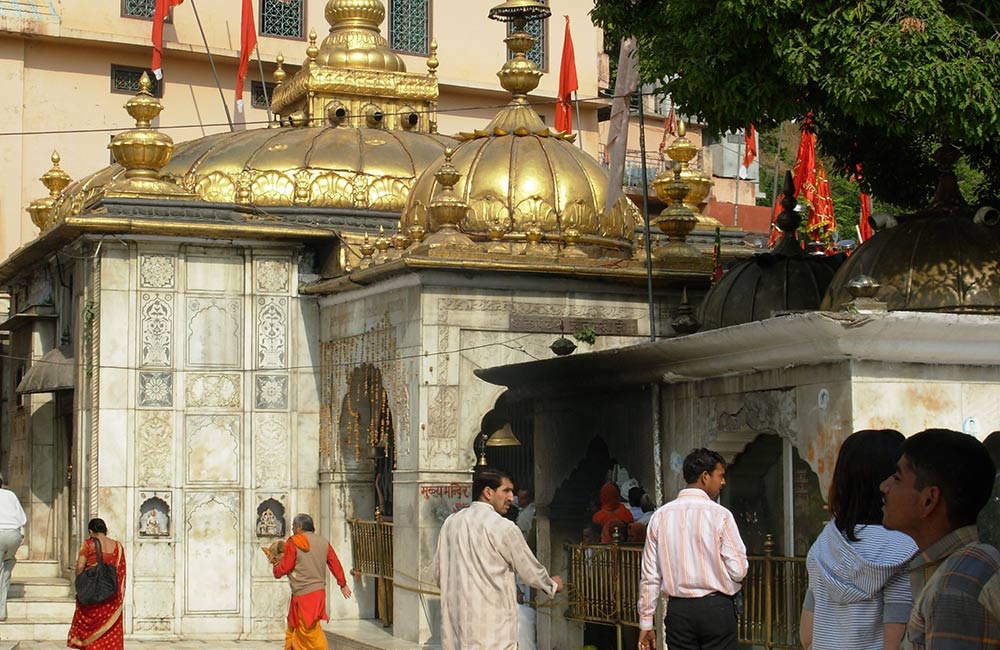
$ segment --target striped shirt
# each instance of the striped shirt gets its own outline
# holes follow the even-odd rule
[[[967,526],[953,531],[920,553],[911,564],[911,588],[914,595],[914,605],[902,645],[904,649],[925,650],[976,650],[984,648],[1000,648],[1000,551],[989,545],[980,543],[976,526]]]
[[[745,545],[742,541],[734,518],[730,511],[714,501],[702,489],[688,488],[680,491],[676,499],[659,508],[651,517],[646,532],[638,608],[640,627],[645,630],[653,629],[653,619],[659,597],[697,598],[716,592],[733,596],[741,587],[740,582],[746,575],[748,567]]]

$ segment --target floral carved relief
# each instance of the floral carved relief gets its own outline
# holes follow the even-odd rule
[[[255,408],[259,410],[283,410],[288,408],[288,377],[284,375],[257,375],[255,379],[254,393],[255,397]]]
[[[172,346],[173,314],[174,306],[172,293],[163,293],[143,292],[140,297],[140,330],[141,334],[140,365],[145,366],[170,367],[172,360]]]
[[[288,482],[289,464],[289,438],[287,418],[276,414],[266,414],[255,417],[254,454],[254,488],[267,488],[286,487]]]
[[[241,376],[235,373],[213,374],[192,373],[188,375],[186,383],[185,397],[186,407],[237,408],[241,407]]]
[[[175,257],[166,255],[140,255],[140,285],[144,288],[173,288],[175,281]]]
[[[272,369],[285,368],[286,364],[287,298],[258,298],[256,319],[257,331],[257,364],[259,368]]]
[[[138,407],[171,407],[173,403],[173,375],[169,372],[139,372]]]
[[[289,264],[286,260],[278,258],[261,258],[256,261],[256,291],[266,293],[283,293],[288,291],[289,285]]]
[[[172,415],[168,410],[158,412],[143,412],[138,415],[138,433],[136,443],[136,477],[138,485],[157,486],[168,486],[172,484],[173,470],[173,438]]]

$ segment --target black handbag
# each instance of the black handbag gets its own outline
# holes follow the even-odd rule
[[[111,564],[104,562],[100,543],[97,538],[92,538],[95,546],[98,563],[91,567],[85,568],[76,578],[75,583],[77,599],[81,605],[92,605],[105,602],[112,598],[116,595],[118,587],[118,579],[116,567]]]

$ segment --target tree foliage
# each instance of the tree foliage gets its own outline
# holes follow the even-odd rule
[[[739,129],[752,122],[761,130],[812,114],[822,152],[837,163],[833,171],[847,175],[862,165],[865,183],[880,200],[903,207],[925,206],[933,192],[937,173],[930,155],[940,142],[948,140],[962,148],[969,166],[983,177],[977,186],[980,201],[1000,194],[1000,3],[944,0],[708,0],[693,3],[668,0],[595,0],[592,18],[609,32],[610,40],[633,34],[639,42],[639,64],[645,80],[659,79],[683,110],[721,131]]]

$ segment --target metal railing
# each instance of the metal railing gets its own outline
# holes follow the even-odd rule
[[[350,528],[353,560],[352,574],[376,577],[377,602],[376,600],[378,617],[385,626],[392,625],[393,574],[393,522],[359,520],[353,519],[348,522]]]
[[[638,627],[637,603],[641,573],[642,546],[596,545],[568,545],[569,569],[567,581],[571,606],[567,617],[574,620],[613,626],[619,629],[623,626]],[[749,570],[743,584],[744,613],[738,617],[739,642],[769,649],[800,648],[798,622],[808,583],[805,558],[773,556],[773,538],[768,534],[765,543],[765,556],[749,556]]]

